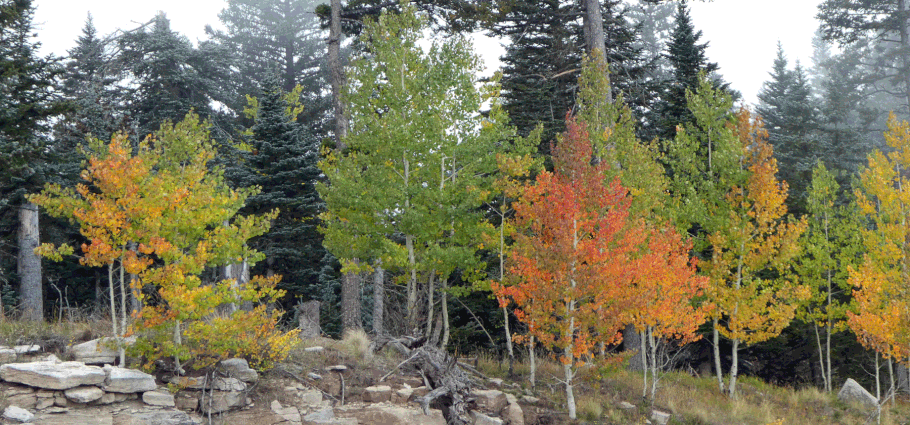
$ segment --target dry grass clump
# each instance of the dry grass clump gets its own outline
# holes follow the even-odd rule
[[[47,322],[24,321],[7,319],[0,321],[0,346],[31,345],[40,345],[46,352],[62,353],[67,345],[84,341],[101,336],[96,321],[81,321],[75,322],[69,321]]]

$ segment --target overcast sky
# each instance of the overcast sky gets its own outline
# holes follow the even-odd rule
[[[771,68],[778,40],[782,43],[791,65],[799,59],[805,67],[811,66],[811,39],[818,25],[814,17],[819,0],[765,0],[760,2],[737,0],[716,0],[709,2],[691,2],[694,25],[704,33],[702,41],[709,41],[708,55],[710,60],[719,63],[722,75],[738,90],[742,92],[747,102],[755,103],[757,93]],[[226,4],[225,0],[150,0],[125,2],[121,0],[35,0],[39,40],[43,44],[41,52],[65,55],[80,34],[87,14],[91,11],[96,26],[101,34],[106,34],[118,28],[128,29],[152,18],[157,11],[164,11],[171,21],[172,28],[193,40],[205,39],[204,25],[219,26],[218,13]],[[487,48],[482,51],[490,68],[498,66],[496,58],[503,50],[486,42]]]

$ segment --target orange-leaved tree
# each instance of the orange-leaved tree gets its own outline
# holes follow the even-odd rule
[[[256,217],[239,217],[226,226],[253,191],[234,191],[224,183],[221,168],[208,166],[216,151],[205,124],[193,113],[176,125],[165,123],[157,134],[140,143],[135,154],[124,136],[115,136],[109,144],[94,140],[88,166],[82,173],[85,183],[72,190],[50,185],[39,195],[31,197],[34,202],[45,207],[50,214],[75,220],[90,243],[82,245],[83,264],[107,267],[113,289],[116,273],[123,293],[124,273],[138,275],[133,288],[147,305],[132,315],[138,320],[131,327],[141,336],[133,348],[151,364],[155,359],[173,357],[177,371],[183,361],[193,358],[196,366],[203,367],[230,356],[245,356],[258,366],[266,366],[287,352],[294,334],[277,331],[278,312],[268,313],[262,304],[251,310],[216,314],[217,306],[273,300],[282,295],[275,285],[279,277],[253,279],[240,288],[232,279],[204,285],[200,277],[205,268],[245,260],[255,262],[262,256],[244,245],[247,239],[267,232],[272,214]],[[73,252],[73,248],[44,245],[38,252],[54,259]],[[126,327],[124,318],[119,329],[115,326],[115,334],[122,336]]]
[[[553,149],[555,172],[541,172],[535,184],[526,186],[516,207],[516,226],[525,231],[515,234],[515,243],[510,253],[509,278],[515,283],[511,286],[493,285],[496,296],[507,297],[516,303],[515,317],[528,325],[529,335],[537,339],[543,346],[558,352],[563,368],[569,415],[574,419],[576,415],[573,387],[573,379],[583,356],[588,355],[599,342],[614,343],[620,339],[618,331],[626,319],[623,313],[630,298],[628,289],[634,273],[634,259],[648,239],[643,222],[631,220],[629,216],[630,200],[617,178],[606,182],[605,171],[610,165],[603,161],[592,165],[592,148],[585,126],[570,117],[567,121],[567,130]]]
[[[888,121],[888,130],[885,134],[886,143],[894,150],[886,155],[878,150],[869,155],[868,167],[860,173],[861,189],[856,192],[858,206],[863,213],[870,218],[874,227],[863,231],[863,237],[867,252],[863,262],[857,270],[851,270],[849,280],[854,288],[853,294],[856,301],[856,312],[848,312],[848,324],[866,348],[874,350],[887,358],[903,361],[910,359],[910,281],[910,246],[908,242],[910,235],[910,182],[906,176],[910,163],[910,124],[906,121],[899,122],[892,113]]]

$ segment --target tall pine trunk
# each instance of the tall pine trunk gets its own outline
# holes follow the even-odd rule
[[[18,252],[17,271],[20,278],[20,306],[22,319],[32,321],[43,321],[43,306],[42,273],[40,257],[33,252],[39,245],[39,222],[38,207],[32,203],[25,203],[20,207],[19,212],[20,225],[18,235]]]
[[[583,30],[586,44],[585,49],[587,54],[593,57],[593,53],[598,49],[603,56],[605,62],[607,61],[606,46],[606,42],[600,0],[582,0],[584,9]],[[609,89],[605,94],[607,103],[612,103],[612,94]],[[609,76],[606,77],[609,85]]]

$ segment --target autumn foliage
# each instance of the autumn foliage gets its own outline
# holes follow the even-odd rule
[[[606,162],[592,163],[592,149],[585,126],[570,118],[567,123],[568,130],[553,149],[555,172],[541,172],[534,184],[526,186],[516,207],[516,226],[524,231],[516,235],[508,269],[512,286],[494,285],[494,291],[502,302],[511,299],[516,305],[515,316],[528,325],[528,332],[545,347],[557,351],[565,368],[568,397],[572,401],[571,387],[572,369],[599,343],[613,344],[620,340],[619,328],[631,320],[654,326],[664,335],[692,339],[694,330],[704,317],[693,313],[688,300],[700,291],[703,281],[695,277],[694,263],[688,259],[688,245],[672,230],[655,229],[629,216],[630,199],[617,179],[605,181]],[[570,401],[570,417],[575,412]]]
[[[245,246],[245,241],[267,231],[273,214],[257,217],[233,217],[253,191],[235,191],[225,185],[219,168],[208,167],[216,152],[205,125],[193,114],[176,126],[165,122],[157,137],[148,137],[133,154],[128,138],[116,134],[108,145],[97,140],[92,146],[87,167],[82,173],[83,183],[73,190],[50,184],[40,195],[31,197],[32,201],[44,207],[51,215],[75,219],[88,242],[82,245],[81,263],[91,266],[107,266],[112,300],[117,281],[121,287],[121,309],[126,310],[126,294],[130,292],[143,304],[128,324],[125,315],[119,331],[115,323],[115,335],[133,331],[141,337],[133,348],[150,365],[159,358],[173,358],[179,368],[181,362],[194,358],[195,366],[204,367],[227,357],[245,356],[258,366],[266,366],[287,354],[293,334],[277,331],[278,312],[267,312],[264,303],[283,295],[275,286],[280,277],[257,277],[242,285],[232,280],[204,283],[200,277],[205,268],[246,260],[254,263],[262,256]],[[73,252],[72,247],[44,245],[37,252],[54,260]],[[130,289],[126,288],[125,273],[137,276]],[[239,311],[235,308],[242,303],[257,305],[250,311]]]

